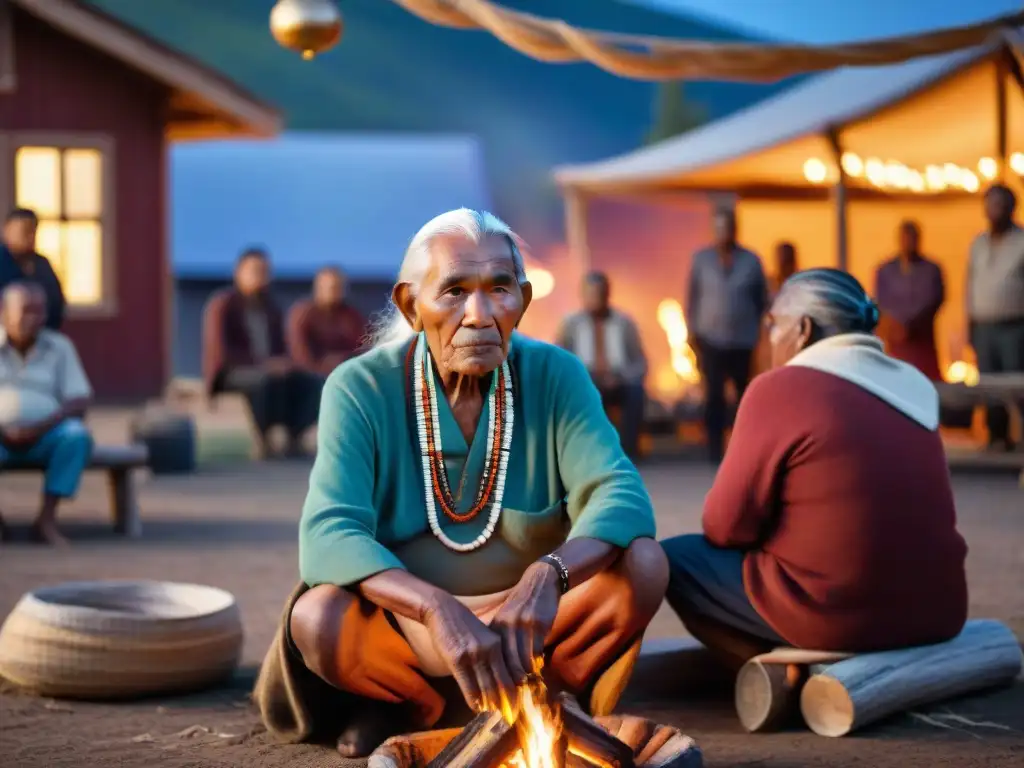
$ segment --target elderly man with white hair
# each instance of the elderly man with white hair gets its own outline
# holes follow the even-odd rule
[[[318,450],[300,523],[300,585],[290,599],[257,684],[256,697],[269,730],[288,741],[333,738],[344,756],[365,755],[392,733],[433,726],[445,707],[444,688],[456,690],[474,711],[514,707],[525,679],[541,670],[548,687],[577,694],[586,709],[605,713],[616,703],[638,653],[640,637],[662,601],[668,578],[667,562],[656,541],[652,503],[635,468],[625,455],[587,370],[570,352],[514,333],[532,299],[517,236],[492,214],[462,209],[435,217],[412,239],[393,291],[393,314],[372,350],[337,367],[325,384],[319,422]]]
[[[74,496],[91,453],[92,439],[82,420],[92,395],[91,388],[72,341],[61,333],[43,328],[47,314],[45,293],[36,283],[18,282],[7,286],[0,297],[0,436],[0,475],[6,465],[41,464],[45,467],[42,503],[31,533],[37,540],[52,544],[66,543],[55,525],[60,501]],[[0,516],[0,538],[6,538],[6,529]]]

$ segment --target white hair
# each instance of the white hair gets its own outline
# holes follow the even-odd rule
[[[399,272],[396,284],[408,283],[414,295],[420,290],[422,282],[429,269],[432,257],[431,246],[437,238],[457,236],[478,244],[491,235],[505,238],[510,246],[516,278],[520,286],[528,283],[521,251],[522,240],[505,222],[489,212],[462,208],[444,213],[427,222],[413,237],[405,253]],[[372,347],[406,341],[414,335],[414,331],[393,301],[376,321],[370,335]]]

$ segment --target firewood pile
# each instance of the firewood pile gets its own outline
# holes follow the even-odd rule
[[[536,720],[531,717],[529,727],[521,719],[510,723],[500,711],[479,713],[465,728],[433,731],[395,737],[385,742],[370,756],[368,768],[701,768],[703,756],[694,741],[674,728],[631,715],[592,718],[583,712],[574,698],[563,694],[548,702],[551,717],[547,725],[547,738],[536,738]],[[531,754],[530,745],[548,744],[550,754]]]

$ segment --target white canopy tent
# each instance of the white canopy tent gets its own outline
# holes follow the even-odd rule
[[[556,168],[555,177],[569,199],[570,220],[568,229],[574,252],[585,257],[586,244],[579,219],[587,197],[593,195],[634,195],[686,191],[735,193],[743,200],[809,200],[835,196],[841,199],[890,199],[911,194],[943,199],[974,193],[1012,164],[1017,174],[1024,173],[1024,99],[1020,63],[1005,42],[886,67],[844,69],[813,78],[745,110],[664,142],[615,158],[588,165]],[[838,242],[838,261],[845,262],[845,243]]]
[[[690,194],[726,193],[735,197],[742,240],[766,257],[781,239],[796,244],[801,267],[837,266],[851,270],[870,290],[877,265],[894,253],[898,221],[912,217],[923,227],[925,251],[943,265],[948,303],[939,318],[940,355],[947,363],[958,358],[962,341],[963,275],[969,243],[984,225],[979,195],[988,183],[999,178],[1021,191],[1024,172],[1024,78],[1021,73],[1021,35],[1009,31],[992,45],[914,60],[895,66],[844,69],[816,76],[747,109],[664,142],[597,163],[557,168],[554,174],[566,197],[568,248],[584,270],[591,264],[591,249],[601,256],[606,226],[600,215],[590,221],[587,208],[598,198],[665,202]],[[645,288],[647,293],[685,284],[686,256],[680,253],[678,275],[660,271]],[[636,282],[637,264],[633,260],[622,280]],[[674,287],[668,297],[683,295]]]

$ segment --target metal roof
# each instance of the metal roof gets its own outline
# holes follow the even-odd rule
[[[270,253],[275,273],[284,277],[305,278],[326,264],[338,264],[354,278],[389,279],[395,276],[409,239],[433,216],[458,207],[488,208],[490,203],[480,145],[473,137],[299,133],[286,133],[277,139],[203,142],[177,145],[171,151],[172,264],[177,277],[221,278],[231,274],[237,254],[249,245],[265,247]]]

